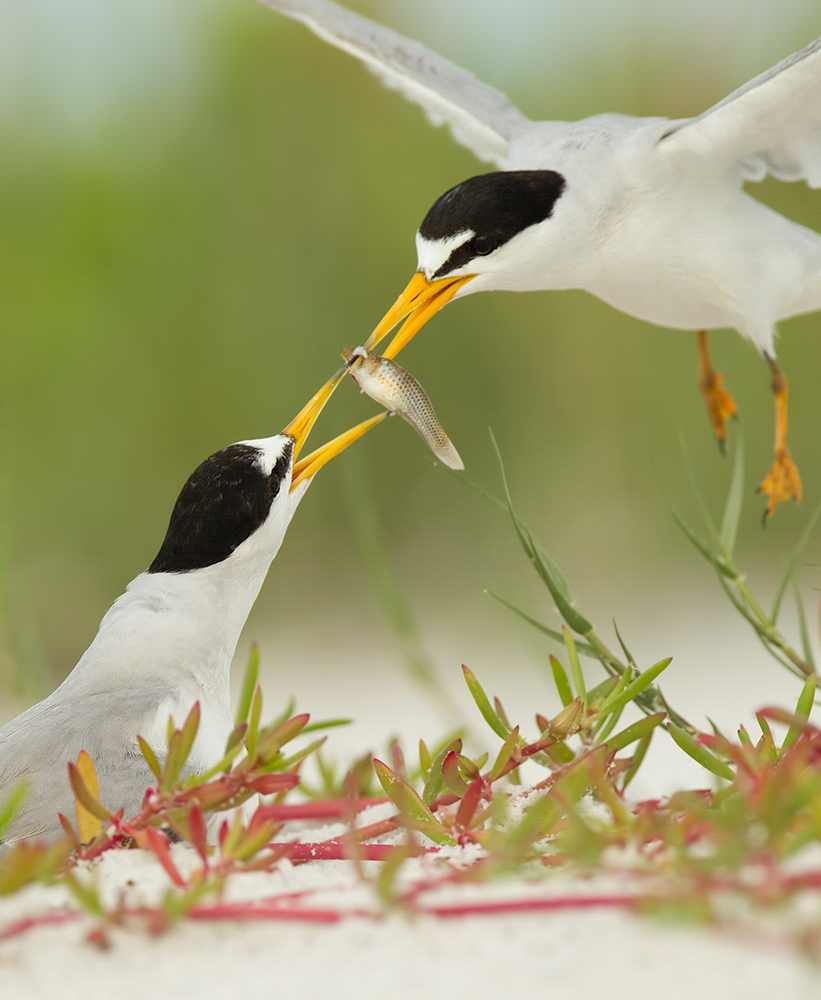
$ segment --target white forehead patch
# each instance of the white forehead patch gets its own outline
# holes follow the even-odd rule
[[[425,239],[418,231],[416,235],[416,244],[418,260],[418,270],[422,271],[429,280],[448,259],[453,251],[473,238],[477,234],[471,229],[467,229],[452,236],[435,240]]]
[[[248,440],[239,443],[259,449],[258,462],[261,470],[265,476],[270,476],[277,461],[281,457],[286,446],[290,439],[284,435],[280,434],[269,438]]]

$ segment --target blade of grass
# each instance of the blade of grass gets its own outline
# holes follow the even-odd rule
[[[635,668],[636,666],[634,658],[624,642],[617,625],[615,619],[613,619],[613,625],[616,636],[622,650],[629,665]]]
[[[425,647],[414,616],[404,594],[392,562],[387,544],[379,526],[380,520],[363,451],[355,451],[341,467],[349,520],[353,527],[373,597],[395,639],[408,673],[433,700],[438,709],[444,709],[451,718],[459,716],[459,709],[445,686],[441,683],[434,663]]]
[[[702,520],[713,543],[720,546],[722,541],[702,496],[698,486],[683,434],[680,434],[680,441],[688,480]]]
[[[593,625],[580,613],[572,606],[572,596],[568,598],[565,592],[569,593],[569,588],[563,575],[556,564],[546,553],[525,525],[525,529],[533,552],[533,561],[538,573],[548,588],[560,614],[570,628],[581,636],[588,636],[593,629]]]
[[[592,630],[592,624],[573,608],[573,597],[568,582],[555,563],[547,554],[523,520],[518,516],[513,505],[501,452],[493,432],[489,431],[496,455],[510,516],[525,552],[551,593],[560,613],[570,627],[581,635],[585,635]]]
[[[779,613],[784,594],[788,584],[792,577],[799,558],[805,549],[810,539],[811,534],[821,512],[821,506],[819,506],[813,515],[788,560],[782,577],[777,588],[770,615],[771,620],[775,625]]]
[[[720,543],[726,558],[731,558],[735,547],[744,497],[744,450],[743,435],[738,434],[736,442],[730,486],[728,493],[719,534]]]
[[[532,617],[489,589],[485,589],[485,593],[492,597],[539,631],[553,639],[560,644],[564,644],[563,636],[558,630],[550,628]],[[589,658],[599,660],[600,656],[594,648],[589,643],[576,639],[576,647],[579,652]]]
[[[800,633],[802,644],[802,651],[804,655],[804,659],[807,665],[815,676],[816,670],[816,666],[807,624],[803,601],[797,583],[793,581],[797,612],[798,612]]]

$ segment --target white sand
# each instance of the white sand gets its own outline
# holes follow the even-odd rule
[[[551,996],[601,994],[616,998],[738,998],[787,1000],[821,995],[821,973],[783,946],[697,928],[667,926],[617,910],[595,909],[452,918],[380,916],[370,886],[361,884],[349,862],[314,862],[298,866],[285,862],[276,873],[239,875],[228,882],[226,902],[256,900],[275,894],[305,892],[293,905],[358,912],[332,925],[292,921],[180,923],[160,937],[150,937],[140,924],[112,931],[107,951],[86,944],[85,936],[93,924],[85,918],[58,926],[39,928],[0,943],[0,994],[3,998],[117,996],[154,998],[162,993],[179,998],[265,998],[390,997],[410,1000],[432,994],[457,998],[541,993]],[[170,883],[150,854],[110,851],[87,869],[110,905],[123,891],[128,905],[155,904]],[[537,883],[510,882],[442,889],[427,902],[502,900],[624,892],[630,885],[617,877],[577,880],[558,872]],[[63,889],[35,887],[0,902],[0,925],[72,904]],[[192,851],[179,844],[172,849],[175,862],[185,874],[199,865]],[[431,856],[411,861],[411,878],[436,871],[437,860]],[[339,825],[313,829],[304,839],[323,839],[341,833]],[[361,818],[370,823],[392,807],[381,806]],[[366,875],[376,874],[377,862],[366,862]]]

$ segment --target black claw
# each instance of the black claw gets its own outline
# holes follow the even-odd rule
[[[767,528],[769,513],[769,506],[764,511],[762,516],[761,523],[763,528]]]
[[[717,435],[716,439],[718,444],[719,450],[722,456],[726,456],[727,452],[727,442],[726,437],[718,437]]]

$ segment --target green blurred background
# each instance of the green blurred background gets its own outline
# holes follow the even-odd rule
[[[434,198],[458,181],[487,168],[349,57],[250,0],[167,0],[128,6],[104,0],[6,0],[0,10],[0,318],[3,344],[0,427],[0,717],[47,693],[76,662],[110,603],[156,553],[181,484],[203,457],[233,441],[277,433],[338,363],[340,348],[361,343],[414,271],[414,231]],[[696,335],[652,328],[578,292],[472,296],[439,314],[401,358],[426,387],[473,480],[499,489],[487,427],[498,437],[520,508],[570,578],[584,611],[604,623],[613,615],[643,653],[683,653],[701,678],[706,657],[755,648],[670,520],[658,481],[685,513],[692,513],[678,437],[683,434],[711,505],[720,508],[730,469],[717,453],[697,386]],[[406,424],[392,420],[324,471],[305,500],[249,624],[286,688],[312,707],[298,671],[315,668],[360,692],[382,672],[402,671],[403,658],[382,620],[372,584],[388,561],[437,669],[453,673],[460,659],[491,654],[504,672],[544,657],[545,647],[481,591],[489,585],[546,620],[552,613],[501,515],[431,460]],[[676,117],[694,114],[821,33],[817,3],[468,0],[351,0],[350,6],[430,45],[503,90],[532,118],[576,118],[603,111]],[[714,360],[739,404],[747,450],[749,495],[738,550],[764,594],[821,495],[818,315],[785,322],[778,355],[791,382],[791,445],[806,488],[803,507],[784,504],[765,533],[758,524],[763,501],[752,494],[771,462],[773,413],[766,366],[733,331],[713,334]],[[805,224],[821,230],[821,193],[768,181],[754,189],[758,197]],[[342,386],[315,432],[316,444],[375,410],[350,384]],[[818,550],[811,548],[802,579],[814,608]],[[744,684],[745,660],[731,669],[732,682]],[[375,664],[371,673],[356,673],[359,657]]]

